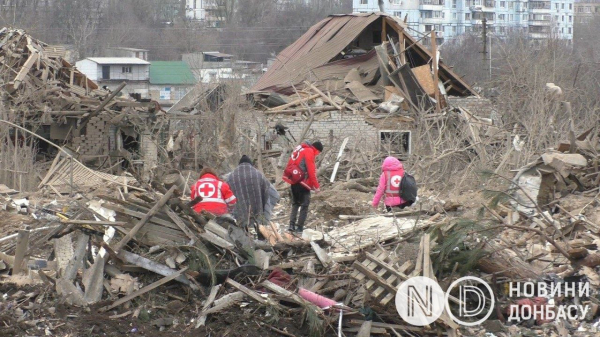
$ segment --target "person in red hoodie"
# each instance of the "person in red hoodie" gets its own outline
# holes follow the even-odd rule
[[[402,162],[398,159],[390,156],[384,159],[382,166],[382,172],[380,176],[378,187],[372,202],[372,207],[377,208],[382,197],[385,196],[384,203],[388,212],[392,211],[392,207],[398,207],[403,208],[404,200],[401,199],[400,194],[400,184],[405,173]]]
[[[306,220],[310,203],[310,195],[311,191],[320,192],[320,186],[317,177],[315,161],[316,156],[322,152],[323,146],[319,140],[313,143],[305,142],[295,148],[288,162],[288,166],[293,164],[300,168],[304,173],[304,180],[291,186],[292,206],[288,231],[301,233],[304,228],[304,224]]]
[[[192,207],[194,210],[199,213],[204,210],[218,216],[228,213],[228,206],[233,206],[237,200],[227,183],[219,179],[216,173],[210,168],[206,167],[201,171],[199,180],[194,185],[191,189],[191,199],[193,200],[199,196],[203,199]]]

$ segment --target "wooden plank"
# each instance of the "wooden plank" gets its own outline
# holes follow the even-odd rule
[[[27,250],[28,250],[30,230],[19,230],[17,238],[15,254],[14,260],[13,271],[13,275],[18,275],[27,270],[23,270],[23,264]]]
[[[225,282],[230,285],[236,289],[242,292],[256,301],[262,304],[270,304],[269,300],[262,297],[255,292],[233,280],[229,278]]]
[[[163,205],[167,202],[177,187],[174,185],[168,190],[166,194],[161,197],[161,198],[147,214],[138,222],[134,228],[121,239],[113,248],[114,252],[119,252],[135,235],[148,220],[161,209]]]
[[[199,234],[200,237],[214,245],[215,245],[222,248],[228,249],[232,249],[236,246],[230,242],[225,240],[213,233],[209,231],[207,231],[207,232]]]
[[[228,294],[214,301],[214,306],[203,313],[206,315],[216,313],[229,307],[238,302],[243,300],[245,296],[244,292],[238,291]]]
[[[172,269],[167,266],[151,260],[136,254],[123,250],[118,253],[118,257],[124,261],[135,265],[160,275],[168,277],[178,272],[176,270]],[[182,275],[174,279],[186,285],[191,285],[190,281],[186,277]]]
[[[315,242],[310,242],[310,244],[317,257],[324,267],[328,268],[332,268],[337,264],[333,260],[324,249],[323,249]]]
[[[163,205],[163,210],[180,229],[195,243],[200,243],[200,239],[184,224],[182,220],[169,206],[165,205],[164,207]]]
[[[286,108],[301,104],[304,102],[320,97],[320,94],[315,94],[299,99],[295,100],[289,103],[285,104],[266,110],[266,112],[277,112],[286,109]]]
[[[408,276],[398,271],[394,268],[385,263],[380,260],[375,256],[374,255],[367,252],[366,255],[367,258],[376,264],[380,267],[385,269],[389,272],[404,280],[408,280]]]
[[[371,337],[372,321],[364,321],[360,328],[360,329],[357,334],[356,337]]]
[[[204,229],[211,232],[215,234],[221,238],[229,242],[231,242],[229,236],[228,231],[213,220],[210,220],[204,227]]]
[[[314,91],[323,97],[323,99],[327,101],[330,105],[334,106],[335,108],[339,110],[343,110],[343,108],[336,103],[315,86],[311,83],[307,81],[303,82],[308,86]]]
[[[187,267],[180,270],[167,277],[153,283],[135,292],[116,301],[112,304],[108,306],[104,307],[99,310],[101,312],[105,312],[109,310],[127,302],[158,287],[170,281],[175,279],[184,273],[187,269]]]
[[[209,295],[204,304],[201,312],[197,320],[197,322],[195,326],[196,329],[200,327],[200,326],[204,326],[207,318],[207,316],[206,312],[208,309],[213,303],[216,297],[216,296],[222,285],[218,284],[220,285],[213,286]]]
[[[388,251],[377,249],[373,255],[377,258],[386,259],[389,255],[390,254]],[[365,277],[365,275],[361,273],[357,270],[355,270],[352,275],[352,277],[359,281],[362,281]],[[364,261],[362,262],[366,264],[364,265],[371,270],[376,264],[372,261],[368,261],[364,262]]]
[[[352,266],[356,269],[358,270],[365,275],[368,279],[372,280],[377,284],[382,287],[389,292],[394,293],[398,290],[393,286],[386,283],[384,279],[382,279],[379,275],[375,274],[372,270],[370,270],[364,265],[360,262],[356,261]]]

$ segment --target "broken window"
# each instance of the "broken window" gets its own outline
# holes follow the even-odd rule
[[[123,66],[122,69],[122,73],[131,73],[132,71],[132,67],[130,66]]]
[[[382,130],[379,132],[380,138],[380,151],[390,154],[404,154],[409,155],[411,152],[411,131],[391,130]]]

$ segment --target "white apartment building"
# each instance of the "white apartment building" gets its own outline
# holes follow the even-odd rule
[[[484,17],[487,21],[488,31],[495,36],[501,36],[510,30],[516,29],[525,32],[533,39],[544,39],[552,37],[563,39],[572,40],[573,36],[574,10],[574,0],[384,0],[384,12],[405,19],[410,29],[420,33],[428,33],[434,28],[439,37],[439,43],[467,32],[480,31]],[[369,12],[380,11],[378,0],[353,0],[353,12]]]
[[[186,0],[186,17],[191,20],[205,23],[209,27],[221,27],[222,23],[222,18],[224,10],[223,6],[216,0]]]

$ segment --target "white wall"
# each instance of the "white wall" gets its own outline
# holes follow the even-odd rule
[[[124,65],[116,64],[118,65],[113,64],[109,65],[110,67],[110,80],[119,80],[142,81],[149,81],[149,65],[132,65],[122,64]],[[98,77],[102,78],[102,68],[104,65],[97,64],[97,71]],[[131,67],[131,73],[123,73],[123,67]]]
[[[97,64],[94,62],[90,60],[86,59],[76,62],[76,68],[84,74],[90,79],[94,81],[97,81],[99,76],[98,75],[98,71]]]

